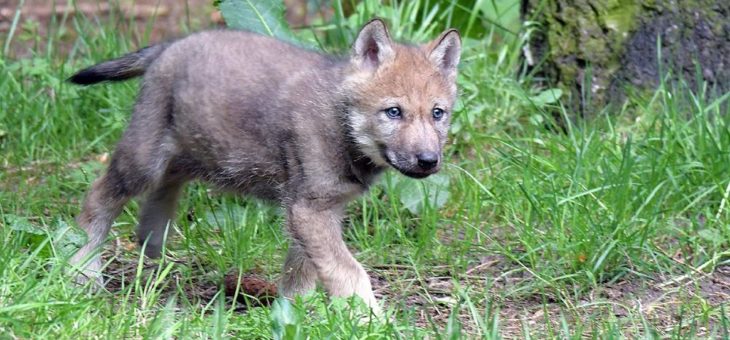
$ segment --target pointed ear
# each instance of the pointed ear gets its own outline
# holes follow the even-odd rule
[[[460,60],[461,46],[461,39],[458,31],[454,29],[449,29],[443,33],[429,45],[430,50],[429,54],[429,58],[445,76],[451,79],[456,77],[457,67]]]
[[[381,19],[373,19],[362,27],[353,45],[352,52],[352,59],[356,64],[362,68],[370,70],[374,70],[384,63],[390,61],[396,56],[385,24]]]

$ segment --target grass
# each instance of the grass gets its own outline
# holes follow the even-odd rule
[[[124,19],[92,19],[77,15],[50,22],[46,41],[31,33],[35,25],[18,21],[14,38],[31,44],[30,55],[19,59],[4,53],[0,65],[0,338],[92,337],[117,338],[327,337],[384,338],[519,337],[523,338],[634,337],[661,338],[728,337],[730,281],[730,117],[728,97],[707,98],[702,89],[692,92],[666,72],[656,92],[630,98],[622,108],[608,108],[589,120],[572,120],[560,130],[554,118],[574,116],[557,102],[541,100],[530,75],[518,69],[521,37],[494,24],[466,36],[460,80],[461,100],[456,111],[445,175],[423,184],[389,172],[369,194],[352,204],[344,235],[357,258],[369,269],[377,294],[385,298],[389,321],[372,323],[358,311],[357,301],[329,299],[321,292],[292,303],[278,300],[270,307],[256,307],[255,301],[235,302],[221,291],[225,274],[237,271],[276,280],[287,244],[278,209],[251,200],[218,194],[198,183],[187,187],[164,260],[142,260],[132,241],[138,206],[130,204],[118,219],[104,255],[111,280],[107,291],[93,292],[72,285],[64,270],[67,259],[84,239],[73,223],[85,191],[103,167],[124,127],[137,90],[136,81],[82,88],[62,82],[73,70],[145,45],[145,32],[118,29]],[[459,8],[434,9],[424,0],[384,6],[368,1],[357,7],[352,18],[336,17],[334,23],[380,15],[393,23],[393,36],[424,41],[441,30]],[[326,49],[342,50],[348,38],[323,23]],[[473,28],[479,16],[463,24]]]

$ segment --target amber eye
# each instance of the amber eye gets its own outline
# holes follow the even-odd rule
[[[396,119],[401,118],[402,114],[400,108],[396,107],[393,107],[386,109],[385,112],[388,117],[392,119]]]
[[[433,118],[436,120],[440,120],[444,115],[444,110],[439,108],[434,108],[432,111]]]

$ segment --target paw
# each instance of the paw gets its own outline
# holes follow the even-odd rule
[[[104,284],[101,270],[102,268],[101,260],[97,258],[92,260],[87,263],[79,263],[74,257],[69,264],[70,266],[68,270],[69,274],[73,276],[73,282],[79,286],[90,286],[92,289],[97,290],[104,288]]]

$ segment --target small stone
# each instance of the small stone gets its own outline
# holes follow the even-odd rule
[[[703,71],[703,75],[706,81],[711,81],[711,82],[715,80],[714,74],[712,70],[708,68],[705,68]]]

